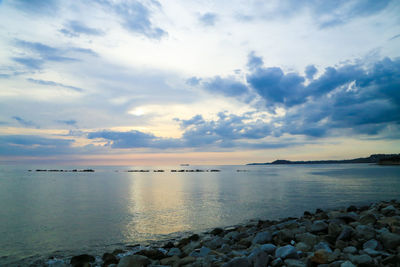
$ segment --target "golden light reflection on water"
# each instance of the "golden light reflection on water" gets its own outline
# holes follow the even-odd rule
[[[188,227],[188,225],[184,225],[183,221],[184,212],[183,208],[184,202],[182,191],[183,182],[182,179],[171,179],[168,175],[161,173],[154,173],[138,174],[133,174],[130,192],[130,199],[129,210],[132,215],[152,214],[148,217],[138,221],[137,218],[132,218],[132,222],[127,225],[127,230],[130,236],[135,236],[137,232],[142,233],[166,234],[179,231]],[[153,175],[158,175],[157,180]]]

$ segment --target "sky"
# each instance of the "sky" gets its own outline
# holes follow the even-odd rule
[[[210,164],[243,164],[251,162],[268,162],[277,159],[302,160],[355,158],[377,153],[400,153],[400,1],[351,0],[213,1],[184,0],[166,1],[97,0],[91,1],[31,0],[0,0],[0,164],[141,165]]]

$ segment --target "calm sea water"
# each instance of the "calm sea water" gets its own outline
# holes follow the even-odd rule
[[[84,252],[95,253],[129,244],[164,238],[170,233],[188,231],[200,231],[214,227],[238,224],[254,218],[275,219],[287,216],[300,216],[306,210],[341,207],[351,204],[366,204],[373,202],[400,198],[400,166],[382,166],[363,164],[339,164],[334,165],[244,166],[190,166],[185,169],[220,169],[222,172],[170,173],[171,168],[163,168],[166,172],[129,173],[122,170],[140,168],[104,167],[94,167],[95,173],[28,172],[29,167],[0,166],[0,265],[9,264],[22,259],[34,259],[51,255],[72,255]],[[73,168],[59,167],[63,170]],[[172,167],[179,170],[184,167]],[[147,168],[151,170],[160,168]]]

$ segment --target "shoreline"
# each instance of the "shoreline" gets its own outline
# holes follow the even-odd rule
[[[245,266],[286,266],[290,267],[313,266],[400,266],[400,204],[399,200],[377,202],[369,205],[324,210],[318,209],[314,212],[304,211],[304,215],[298,218],[289,217],[278,220],[250,220],[246,223],[213,229],[202,233],[177,233],[176,238],[161,240],[150,240],[141,244],[127,246],[111,251],[106,251],[101,255],[93,255],[83,254],[70,257],[61,257],[53,256],[48,259],[31,262],[32,266],[48,266],[55,267],[78,266],[108,266],[112,267],[147,266],[221,266],[226,267]]]

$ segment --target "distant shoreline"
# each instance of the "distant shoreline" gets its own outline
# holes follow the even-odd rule
[[[364,158],[360,158],[343,160],[325,160],[303,161],[278,160],[268,163],[249,163],[245,165],[291,165],[298,164],[296,165],[303,164],[346,164],[365,163],[385,165],[400,165],[400,154],[373,154],[368,157]]]

